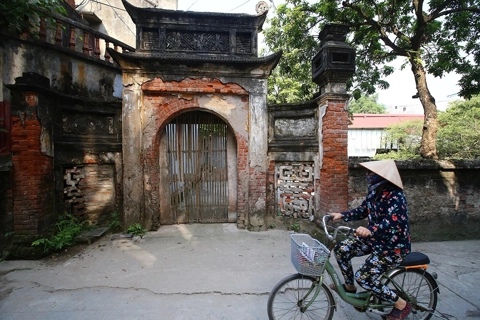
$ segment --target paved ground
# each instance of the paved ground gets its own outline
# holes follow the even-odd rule
[[[66,319],[130,319],[267,319],[266,306],[269,292],[279,280],[295,271],[290,262],[290,246],[289,233],[285,231],[250,232],[238,229],[233,224],[185,225],[165,226],[138,241],[126,239],[113,240],[107,236],[73,254],[57,258],[38,261],[0,261],[0,320],[43,319],[47,320]],[[453,242],[417,243],[412,247],[429,255],[432,261],[431,270],[439,274],[440,292],[438,309],[445,319],[480,319],[480,241],[458,241]],[[335,319],[381,319],[375,315],[356,312],[353,308],[340,302],[340,307],[335,314]],[[356,266],[362,260],[355,260]]]

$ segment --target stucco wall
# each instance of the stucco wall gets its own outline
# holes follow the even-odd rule
[[[16,78],[20,77],[25,73],[35,73],[49,79],[49,88],[66,94],[77,95],[104,101],[115,101],[121,98],[121,71],[113,65],[99,60],[93,62],[93,58],[72,52],[68,55],[62,54],[52,45],[38,41],[23,42],[13,39],[2,38],[2,43],[0,47],[1,60],[0,70],[2,74],[1,85],[14,84]],[[8,94],[3,86],[3,99],[8,101]]]

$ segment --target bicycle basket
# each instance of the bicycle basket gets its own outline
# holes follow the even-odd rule
[[[291,234],[291,260],[298,273],[311,276],[319,276],[323,273],[330,251],[321,243],[307,234]]]

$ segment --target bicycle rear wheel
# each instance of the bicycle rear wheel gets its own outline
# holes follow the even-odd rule
[[[331,293],[324,283],[321,284],[322,287],[318,295],[309,307],[305,310],[305,306],[310,302],[314,295],[318,283],[314,277],[297,274],[293,274],[281,280],[272,290],[269,296],[267,307],[269,320],[290,319],[302,319],[331,320],[334,312],[334,299]]]
[[[401,286],[408,295],[413,299],[412,304],[412,312],[408,319],[417,320],[427,320],[431,318],[436,308],[438,297],[438,288],[436,283],[430,274],[420,269],[410,269],[406,270],[402,270],[392,275],[391,279]],[[398,293],[394,288],[394,287],[390,280],[387,280],[385,284]],[[408,299],[400,294],[399,294],[400,297],[406,300]]]

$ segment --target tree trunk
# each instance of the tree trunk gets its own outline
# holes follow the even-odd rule
[[[438,159],[436,148],[437,122],[437,109],[434,98],[431,94],[428,88],[426,78],[426,74],[420,59],[420,56],[414,55],[410,57],[411,68],[415,78],[417,93],[424,110],[424,122],[420,149],[420,153],[423,158]]]

